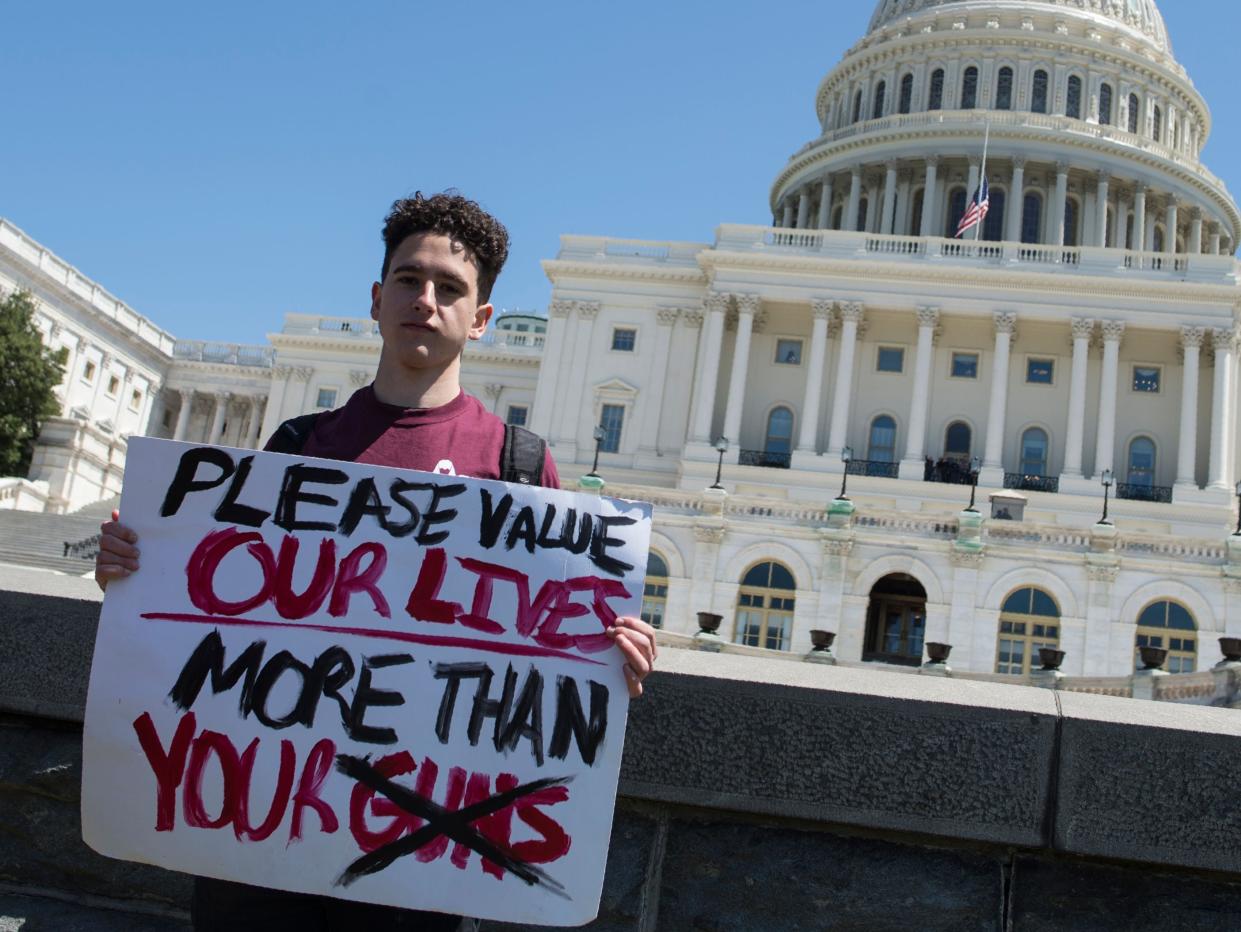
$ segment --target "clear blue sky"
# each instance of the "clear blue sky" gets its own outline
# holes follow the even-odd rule
[[[768,223],[768,185],[790,154],[817,133],[812,97],[819,81],[866,29],[872,0],[772,0],[764,5],[676,0],[624,2],[334,2],[37,2],[0,4],[5,86],[0,164],[0,213],[161,326],[184,338],[262,343],[287,311],[361,317],[382,255],[378,229],[388,204],[402,194],[454,186],[482,202],[509,226],[515,246],[493,297],[498,306],[544,309],[551,292],[538,260],[556,255],[561,232],[708,241],[719,222]],[[1212,108],[1215,123],[1205,162],[1241,196],[1241,103],[1235,71],[1241,4],[1219,0],[1162,0],[1176,53]]]

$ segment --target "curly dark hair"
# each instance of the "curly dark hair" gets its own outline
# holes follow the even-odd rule
[[[505,226],[478,205],[452,189],[426,197],[419,191],[412,196],[395,201],[385,220],[383,231],[385,250],[381,275],[381,282],[388,273],[392,254],[405,239],[412,235],[428,232],[444,235],[464,245],[473,256],[478,268],[479,303],[487,303],[496,280],[508,256],[509,237]]]

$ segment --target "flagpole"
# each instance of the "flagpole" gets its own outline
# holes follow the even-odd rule
[[[984,147],[983,151],[980,176],[976,195],[981,201],[981,193],[986,180],[986,169],[989,140],[989,120],[985,125]],[[975,225],[975,241],[978,242],[981,237],[981,231],[985,218],[984,218]]]

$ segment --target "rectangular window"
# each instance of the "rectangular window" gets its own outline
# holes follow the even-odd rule
[[[877,358],[877,371],[893,373],[903,373],[904,348],[896,347],[879,347]]]
[[[129,408],[134,411],[138,411],[140,407],[142,396],[141,391],[137,390],[133,390],[129,402]]]
[[[1048,359],[1028,359],[1027,364],[1027,375],[1026,382],[1032,384],[1052,384],[1054,376],[1054,360]]]
[[[623,405],[604,404],[601,411],[600,424],[604,435],[599,447],[601,452],[615,453],[619,451],[620,441],[623,425],[625,410]]]
[[[1161,368],[1153,366],[1133,366],[1132,390],[1136,392],[1158,393],[1160,390]]]
[[[525,426],[527,422],[528,412],[528,407],[524,405],[509,405],[507,409],[506,418],[506,423],[513,426]]]
[[[951,378],[977,379],[978,373],[979,355],[975,353],[957,353],[953,352],[951,363]]]
[[[323,408],[333,408],[336,402],[337,390],[333,388],[319,388],[316,401],[316,407]]]
[[[114,375],[110,375],[107,384],[106,393],[108,396],[115,397],[119,391],[120,383],[120,379]]]
[[[613,329],[611,348],[614,351],[629,352],[634,352],[636,341],[636,330],[632,328],[626,328],[618,327]]]
[[[796,339],[777,339],[775,363],[779,364],[796,365],[801,365],[803,341]]]
[[[97,365],[92,361],[88,360],[84,363],[82,375],[82,380],[88,383],[93,383],[95,379],[97,371]]]

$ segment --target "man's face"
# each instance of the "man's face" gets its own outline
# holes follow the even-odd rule
[[[378,323],[385,350],[402,366],[421,369],[443,366],[458,357],[468,340],[481,338],[493,311],[490,304],[479,304],[478,270],[471,255],[462,245],[441,234],[421,233],[408,236],[392,254],[388,271],[383,283],[373,283],[371,316]]]

